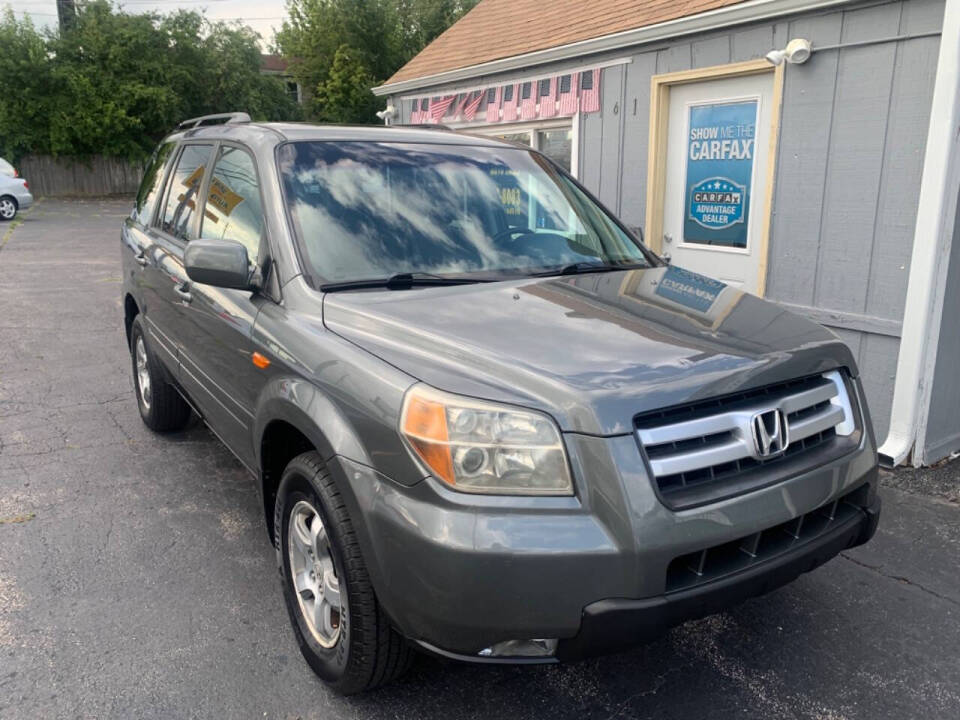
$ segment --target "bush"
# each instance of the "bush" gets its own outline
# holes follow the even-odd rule
[[[9,9],[0,18],[0,116],[0,155],[16,160],[26,153],[79,157],[102,155],[143,161],[158,141],[183,119],[203,114],[241,110],[260,120],[297,120],[300,112],[279,79],[261,74],[258,35],[243,25],[209,21],[199,12],[179,11],[168,15],[150,14],[129,15],[112,7],[106,0],[84,3],[73,26],[62,33],[37,31],[29,20],[17,21]]]

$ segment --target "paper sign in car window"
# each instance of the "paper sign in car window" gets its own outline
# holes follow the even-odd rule
[[[208,204],[213,206],[222,216],[228,217],[238,205],[244,201],[244,198],[230,189],[223,181],[216,177],[212,179],[208,197]],[[218,222],[218,218],[208,210],[206,216],[214,222]]]
[[[521,186],[519,175],[518,171],[497,167],[489,169],[489,174],[497,185],[501,204],[506,215],[511,225],[524,224],[523,219],[527,216],[529,209],[529,201],[528,196]]]

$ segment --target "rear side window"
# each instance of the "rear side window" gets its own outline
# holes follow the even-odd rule
[[[204,173],[211,153],[212,145],[185,145],[171,178],[167,193],[167,198],[160,224],[161,230],[179,239],[186,241],[191,218],[196,208],[196,200],[202,186]]]
[[[148,224],[154,207],[161,190],[166,163],[174,147],[174,143],[169,142],[157,147],[145,171],[136,199],[136,213],[138,221],[143,224]]]
[[[250,154],[236,147],[222,145],[214,166],[202,221],[201,237],[206,239],[229,240],[242,243],[247,249],[248,257],[253,264],[258,260],[264,224],[264,218],[255,163]]]

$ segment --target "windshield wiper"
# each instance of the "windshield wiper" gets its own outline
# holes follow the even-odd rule
[[[399,273],[383,278],[364,279],[327,283],[320,286],[321,291],[332,292],[343,290],[385,288],[390,289],[406,289],[418,286],[446,286],[470,284],[484,282],[493,282],[490,278],[448,277],[429,273],[419,272],[415,273]]]
[[[580,274],[600,272],[607,272],[649,267],[644,263],[639,262],[623,263],[603,263],[578,262],[540,272],[532,273],[533,276],[575,275]]]

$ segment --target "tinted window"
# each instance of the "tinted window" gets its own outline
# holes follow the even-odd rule
[[[280,149],[280,170],[297,237],[314,275],[328,281],[380,278],[401,272],[512,274],[549,270],[576,262],[645,263],[646,257],[638,245],[577,186],[559,173],[542,156],[520,148],[456,147],[424,144],[299,142],[285,145]]]
[[[161,189],[166,163],[174,147],[174,143],[165,143],[157,148],[145,170],[143,178],[136,199],[136,209],[137,219],[144,224],[148,224]]]
[[[187,233],[191,217],[196,208],[196,199],[202,185],[205,166],[209,159],[212,145],[185,145],[179,158],[168,187],[166,203],[160,225],[162,230],[182,240],[187,240]]]
[[[264,222],[256,170],[253,158],[246,152],[234,147],[224,146],[220,149],[212,175],[202,223],[201,238],[220,239],[237,241],[246,246],[250,262],[257,262]]]

